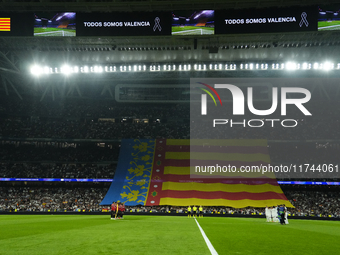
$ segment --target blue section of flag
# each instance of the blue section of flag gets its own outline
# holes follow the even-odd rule
[[[151,174],[153,158],[154,158],[154,153],[155,139],[126,139],[122,140],[118,163],[114,178],[110,187],[105,197],[99,205],[108,205],[115,201],[125,202],[125,204],[130,206],[140,204],[144,205],[146,200]]]

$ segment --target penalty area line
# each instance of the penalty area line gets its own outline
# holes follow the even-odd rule
[[[206,235],[204,231],[201,227],[195,217],[195,220],[200,231],[209,249],[211,254],[214,255],[218,255],[217,251],[215,249]]]

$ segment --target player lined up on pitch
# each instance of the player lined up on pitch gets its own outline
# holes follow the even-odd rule
[[[204,207],[200,206],[197,208],[195,205],[192,207],[189,205],[187,209],[188,218],[193,217],[197,217],[198,214],[200,218],[201,216],[203,219],[203,208]]]
[[[124,203],[120,203],[120,201],[116,201],[118,202],[113,202],[111,206],[111,220],[122,219],[123,219],[123,217],[125,210],[125,205]]]

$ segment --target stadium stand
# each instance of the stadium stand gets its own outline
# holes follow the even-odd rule
[[[19,185],[0,187],[0,212],[18,211],[23,212],[83,212],[84,209],[87,212],[101,212],[109,207],[99,205],[106,193],[108,187],[93,186],[73,187],[69,185],[65,185],[58,187],[55,185],[23,185]],[[328,218],[340,218],[340,210],[338,206],[340,198],[339,188],[321,187],[316,185],[307,187],[299,185],[292,186],[284,185],[283,188],[286,195],[295,207],[289,209],[290,216],[302,216]],[[204,214],[231,214],[254,215],[260,215],[264,213],[264,208],[239,208],[220,207],[204,207]],[[186,213],[186,207],[164,206],[127,206],[126,212],[139,213],[148,213],[151,211],[155,213],[163,213],[168,214],[169,211],[173,213]]]

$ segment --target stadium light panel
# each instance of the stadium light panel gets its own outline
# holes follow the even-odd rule
[[[47,66],[46,65],[43,69],[43,73],[46,74],[50,74],[51,72],[51,68],[50,68]]]
[[[127,69],[125,65],[124,66],[120,66],[120,71],[122,72],[126,72]]]
[[[102,73],[103,71],[103,67],[101,66],[94,66],[92,70],[90,71],[93,71],[95,73]]]
[[[72,71],[70,66],[66,65],[65,65],[61,67],[61,73],[66,74],[64,75],[69,75]]]
[[[89,71],[89,67],[87,66],[85,66],[81,68],[81,72],[88,73]]]
[[[36,65],[35,65],[33,66],[32,66],[30,70],[33,75],[38,76],[42,73],[42,70],[40,66]]]
[[[294,62],[287,62],[285,65],[285,69],[288,70],[294,70],[298,69],[298,64]]]
[[[333,70],[340,70],[340,63],[335,63],[327,61],[322,63],[312,63],[304,62],[298,63],[289,61],[285,63],[242,63],[238,64],[218,63],[210,63],[206,64],[201,62],[190,64],[189,63],[175,64],[171,63],[142,65],[141,64],[123,65],[119,66],[119,68],[115,66],[102,66],[98,65],[92,66],[70,66],[66,64],[61,67],[55,67],[32,65],[30,69],[31,74],[38,76],[42,74],[61,74],[68,75],[72,73],[99,73],[106,72],[104,73],[121,72],[163,72],[186,71],[219,71],[226,70],[230,71],[235,70],[247,70],[251,71],[256,70],[310,70],[310,69],[326,71]],[[272,68],[268,68],[270,64]]]
[[[323,62],[323,70],[326,71],[332,70],[334,67],[334,63],[329,62],[325,62],[324,64]]]
[[[116,66],[109,66],[109,72],[116,72]]]

